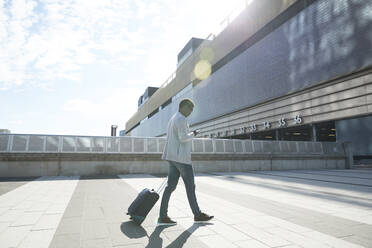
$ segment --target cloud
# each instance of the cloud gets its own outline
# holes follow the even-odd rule
[[[136,56],[145,54],[145,50],[137,48],[145,41],[143,29],[128,31],[128,26],[135,14],[130,7],[130,1],[123,1],[113,0],[109,1],[91,0],[68,1],[42,0],[38,1],[28,0],[18,0],[8,1],[0,0],[0,86],[1,90],[30,83],[35,85],[57,79],[63,79],[75,81],[81,81],[82,66],[96,62],[112,64],[114,66],[120,66],[129,61],[133,61]]]
[[[137,63],[144,66],[144,79],[154,78],[159,85],[173,72],[176,66],[176,56],[187,40],[193,36],[206,37],[213,23],[218,23],[227,14],[227,10],[243,0],[220,1],[216,2],[211,0],[199,2],[195,0],[174,2],[169,0],[148,1],[144,0],[81,0],[77,1],[69,0],[18,0],[8,1],[0,0],[0,89],[4,90],[26,84],[43,85],[57,79],[76,81],[82,81],[82,69],[84,65],[100,62],[109,64],[117,68],[124,68],[126,63]],[[157,68],[151,68],[157,58],[161,63],[156,63]],[[188,16],[187,20],[181,16]]]
[[[24,124],[24,120],[18,119],[16,120],[11,120],[8,122],[9,124],[19,126]]]
[[[119,124],[124,128],[125,120],[130,118],[133,113],[137,110],[138,97],[143,93],[143,89],[133,88],[122,88],[114,90],[112,94],[102,99],[97,100],[78,98],[69,99],[63,104],[61,108],[64,112],[68,113],[75,114],[92,122],[96,122],[104,120],[107,120],[108,123],[115,124]]]

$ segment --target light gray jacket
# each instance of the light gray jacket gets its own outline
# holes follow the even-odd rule
[[[194,136],[194,132],[189,132],[189,126],[186,120],[186,117],[179,112],[176,112],[171,118],[168,124],[167,133],[167,138],[162,157],[163,160],[173,161],[185,164],[192,164],[191,159],[191,141]]]

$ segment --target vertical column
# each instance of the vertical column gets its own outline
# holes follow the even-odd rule
[[[26,139],[26,146],[25,151],[28,152],[30,139],[30,135],[28,135]]]
[[[279,133],[279,129],[276,129],[275,132],[275,138],[277,141],[280,140]]]
[[[311,124],[312,132],[312,140],[313,142],[317,142],[318,141],[317,138],[317,132],[316,125],[315,124]]]
[[[47,136],[44,136],[43,141],[43,148],[42,152],[46,152],[46,146]]]
[[[148,151],[148,138],[143,138],[144,142],[144,153],[147,153]]]
[[[6,151],[11,152],[12,151],[13,143],[13,139],[14,135],[9,135],[8,142],[8,150]]]
[[[106,153],[107,153],[107,137],[104,137],[103,141],[104,139],[104,145],[103,143],[104,147],[103,152]]]
[[[93,137],[89,137],[89,145],[90,145],[89,150],[90,154],[92,152],[93,142]]]
[[[65,136],[57,136],[58,138],[58,152],[62,152],[63,150],[63,137]]]
[[[74,144],[75,142],[74,147],[74,152],[77,152],[77,144],[78,140],[77,139],[77,135],[74,139]]]
[[[352,143],[350,142],[344,142],[343,145],[344,151],[346,156],[345,167],[347,169],[352,169],[354,161],[353,160],[353,152]]]

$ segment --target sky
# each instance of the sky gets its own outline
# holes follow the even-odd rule
[[[136,112],[138,99],[148,86],[159,87],[171,74],[176,69],[178,53],[192,37],[205,38],[211,33],[217,33],[223,26],[222,21],[245,0],[63,0],[0,0],[0,129],[8,129],[13,133],[70,135],[109,136],[111,125],[118,125],[118,130],[125,129],[125,122]]]

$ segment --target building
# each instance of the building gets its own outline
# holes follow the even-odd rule
[[[329,141],[349,141],[353,143],[355,159],[365,159],[372,158],[372,17],[372,1],[322,0],[253,0],[227,27],[212,39],[203,40],[179,65],[171,81],[164,84],[144,103],[138,109],[126,124],[127,135],[138,136],[162,136],[166,134],[167,123],[170,117],[177,111],[179,101],[186,97],[193,99],[196,105],[193,114],[189,117],[190,129],[201,129],[200,137],[209,137],[278,140]],[[181,51],[189,51],[186,47]]]
[[[126,136],[125,131],[126,130],[120,130],[119,132],[119,136]]]
[[[142,96],[139,97],[138,104],[138,108],[144,104],[158,89],[158,87],[147,87],[147,88]]]
[[[177,57],[177,67],[179,67],[188,57],[192,55],[197,48],[203,43],[204,39],[196,38],[194,37],[189,40],[189,41],[185,46],[179,53]]]
[[[0,134],[10,134],[11,133],[10,130],[6,129],[0,129]]]

